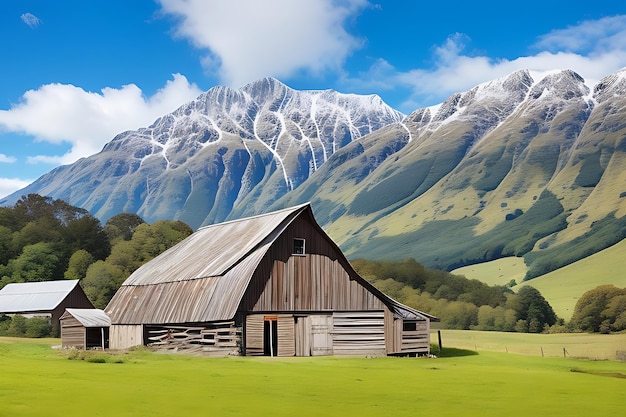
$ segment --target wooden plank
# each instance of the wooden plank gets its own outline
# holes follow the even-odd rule
[[[277,324],[278,336],[278,349],[277,356],[295,356],[295,323],[293,315],[279,315]]]
[[[220,322],[208,323],[202,326],[194,325],[171,325],[151,326],[147,327],[148,337],[149,342],[148,346],[157,348],[161,351],[168,352],[186,352],[200,354],[204,354],[210,350],[212,356],[222,356],[235,355],[239,354],[239,346],[241,339],[241,329],[236,327],[233,321]]]
[[[333,313],[333,328],[332,332],[333,342],[333,347],[336,354],[386,355],[385,320],[384,311],[368,312],[354,311],[356,312],[339,312]]]
[[[264,342],[263,338],[264,328],[264,324],[263,315],[256,314],[246,316],[245,341],[245,349],[246,355],[263,355],[264,351]]]
[[[311,334],[310,323],[309,317],[297,317],[295,328],[295,334],[296,356],[311,356],[311,343],[310,338]]]

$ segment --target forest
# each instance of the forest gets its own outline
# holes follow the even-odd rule
[[[9,283],[74,279],[78,279],[83,289],[96,308],[104,308],[124,280],[140,266],[190,235],[193,231],[185,222],[164,220],[148,224],[136,214],[122,213],[110,218],[103,227],[100,221],[83,209],[71,206],[65,202],[33,194],[21,198],[13,207],[0,207],[0,289]],[[0,315],[0,335],[44,337],[49,334],[50,328],[45,319],[25,319],[19,316]]]
[[[193,231],[188,225],[180,221],[163,220],[148,224],[137,214],[122,213],[112,217],[102,226],[100,221],[83,209],[72,206],[61,200],[32,194],[22,197],[13,207],[0,207],[0,289],[9,283],[71,279],[79,279],[83,289],[96,308],[104,308],[126,278],[140,266],[190,235]],[[626,290],[610,286],[598,287],[582,296],[569,323],[557,317],[552,308],[540,292],[531,286],[524,286],[515,294],[509,286],[493,286],[443,271],[426,268],[413,258],[399,261],[375,261],[358,259],[351,262],[356,271],[378,288],[400,302],[438,317],[442,328],[487,330],[530,333],[575,331],[610,332],[626,330]],[[0,335],[38,337],[48,336],[51,328],[45,319],[0,315]]]

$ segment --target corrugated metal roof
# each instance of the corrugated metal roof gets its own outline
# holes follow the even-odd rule
[[[254,217],[213,225],[200,229],[184,240],[139,268],[124,282],[105,309],[113,324],[139,324],[205,322],[233,319],[251,279],[262,258],[273,243],[297,216],[306,211],[313,217],[310,204],[299,206]],[[355,273],[361,283],[390,308],[397,317],[421,319],[433,317],[398,303],[360,277]],[[325,236],[325,232],[313,220],[314,226]]]
[[[300,206],[253,217],[223,223],[205,227],[200,229],[184,240],[161,254],[135,271],[124,283],[124,285],[148,285],[173,281],[181,281],[223,275],[238,262],[240,261],[286,220],[293,218],[309,205],[305,204]]]
[[[122,285],[105,309],[114,324],[167,323],[215,321],[232,319],[245,292],[255,270],[270,245],[299,214],[310,208],[309,204],[298,206],[262,215],[213,225],[200,229],[184,240],[136,270]]]
[[[78,284],[79,280],[60,280],[58,281],[20,283],[14,283],[8,284],[0,290],[0,313],[13,313],[43,311],[53,310],[67,297]]]
[[[233,318],[254,271],[270,244],[260,247],[224,275],[220,277],[209,277],[191,280],[163,282],[151,285],[122,285],[105,310],[115,324],[140,324],[202,322],[229,320]]]
[[[109,327],[111,324],[111,320],[107,314],[103,310],[95,309],[81,309],[67,308],[65,313],[61,317],[61,319],[65,318],[68,314],[72,316],[78,320],[84,327]]]

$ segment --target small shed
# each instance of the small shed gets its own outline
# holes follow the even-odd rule
[[[67,308],[87,308],[94,309],[93,305],[79,285],[79,280],[58,280],[54,281],[18,283],[11,283],[0,289],[0,313],[9,314],[18,314],[27,317],[49,317],[54,335],[59,335],[59,319]]]
[[[111,323],[110,319],[103,310],[95,309],[78,309],[68,308],[60,319],[62,347],[67,348],[88,349],[99,348],[104,349],[108,348],[109,330]]]

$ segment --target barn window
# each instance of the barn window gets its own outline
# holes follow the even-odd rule
[[[417,323],[414,321],[403,321],[403,331],[416,331],[417,329]]]
[[[298,238],[294,238],[296,239],[293,239],[293,254],[296,255],[305,255],[305,239]]]

